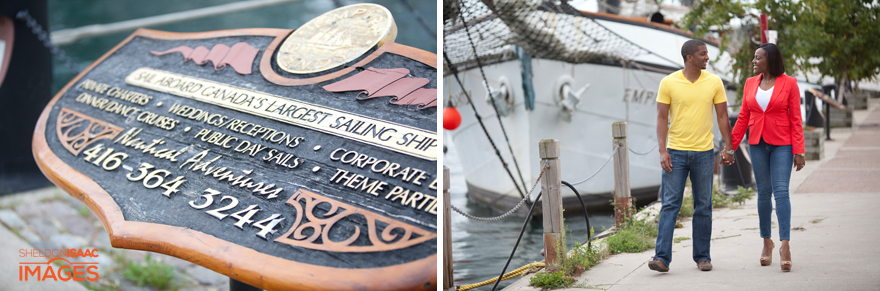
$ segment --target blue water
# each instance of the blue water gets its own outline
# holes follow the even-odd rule
[[[237,2],[230,0],[160,0],[138,1],[102,0],[75,1],[67,0],[49,0],[49,27],[53,31],[95,24],[104,24]],[[329,10],[336,8],[334,1],[324,0],[307,0],[276,6],[158,26],[148,28],[173,32],[196,32],[245,28],[279,28],[294,29]],[[399,31],[395,42],[436,53],[436,40],[420,23],[410,9],[400,0],[349,1],[338,0],[344,5],[368,2],[385,6],[393,15]],[[72,44],[60,47],[73,61],[81,71],[124,39],[134,31],[120,33],[84,39]],[[404,0],[413,7],[429,26],[432,31],[436,31],[437,1],[411,0]],[[53,95],[76,75],[64,63],[53,56]]]
[[[453,212],[451,218],[453,273],[456,286],[477,283],[488,279],[497,278],[510,254],[525,220],[524,216],[511,216],[497,222],[483,222],[471,220]],[[480,217],[490,217],[500,215],[501,213],[467,199],[467,190],[464,178],[454,145],[448,141],[448,151],[444,156],[444,165],[450,168],[450,186],[451,204],[472,215]],[[541,219],[532,219],[527,226],[524,235],[508,268],[507,272],[529,263],[544,260],[540,253],[543,247],[543,225]],[[587,227],[582,215],[565,215],[565,226],[569,233],[568,241],[570,246],[574,241],[584,242],[587,238]],[[598,233],[614,224],[613,212],[590,213],[589,217],[592,228]],[[500,282],[498,290],[515,282],[518,278]],[[492,284],[474,290],[491,290]]]

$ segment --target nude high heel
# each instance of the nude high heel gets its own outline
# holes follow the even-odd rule
[[[769,254],[771,255],[767,256],[761,256],[760,258],[760,262],[761,266],[767,266],[771,265],[772,261],[772,250],[775,246],[776,245],[771,243],[771,248]]]
[[[791,270],[792,266],[792,262],[790,261],[782,261],[781,259],[780,264],[781,270],[784,272],[788,272]],[[782,250],[780,247],[780,259],[782,256]]]

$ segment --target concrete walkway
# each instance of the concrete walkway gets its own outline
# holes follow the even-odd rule
[[[774,211],[773,237],[776,242],[771,266],[763,267],[758,264],[762,245],[758,229],[757,199],[753,198],[738,209],[724,208],[713,210],[712,256],[714,269],[708,273],[699,271],[692,259],[692,240],[685,240],[673,245],[673,259],[668,273],[660,273],[650,270],[646,265],[654,253],[653,249],[646,252],[614,255],[577,278],[581,288],[571,288],[565,290],[676,290],[880,290],[880,211],[880,138],[880,112],[877,99],[869,99],[869,110],[854,111],[854,127],[850,129],[833,129],[831,136],[834,140],[825,142],[825,159],[820,161],[808,161],[804,170],[792,174],[791,188],[792,218],[791,248],[793,268],[790,273],[780,271],[778,232]],[[528,286],[528,278],[523,278],[503,290],[529,291],[539,289]],[[683,228],[675,230],[674,237],[691,237],[691,222],[686,220]]]

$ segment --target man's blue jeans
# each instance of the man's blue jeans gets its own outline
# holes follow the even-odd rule
[[[662,183],[661,187],[662,207],[659,218],[658,233],[655,250],[655,258],[664,262],[666,266],[670,266],[671,260],[673,234],[678,214],[682,204],[684,189],[689,175],[694,199],[694,212],[692,224],[693,235],[693,258],[696,263],[705,260],[711,262],[710,247],[712,220],[712,199],[714,157],[713,150],[705,151],[686,151],[667,149],[672,161],[672,172],[662,171]]]
[[[771,196],[775,197],[777,218],[778,219],[780,240],[790,240],[791,206],[789,196],[789,190],[790,178],[793,165],[792,145],[777,146],[768,144],[762,139],[758,145],[750,145],[749,150],[757,188],[760,237],[765,238],[771,238],[771,214],[773,207],[771,203]]]

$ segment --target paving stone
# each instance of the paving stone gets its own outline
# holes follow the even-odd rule
[[[0,211],[0,221],[8,227],[17,231],[19,231],[28,227],[24,220],[14,211],[8,209],[4,209]]]
[[[229,278],[225,276],[215,272],[209,269],[199,266],[194,266],[186,270],[186,272],[199,282],[206,285],[213,285],[228,284]]]
[[[80,206],[85,206],[85,204],[81,201],[73,196],[69,195],[64,195],[64,197],[62,200],[66,202],[70,205],[75,209]]]
[[[69,234],[57,234],[52,236],[51,236],[50,240],[64,249],[78,249],[85,245],[86,241],[81,237]]]
[[[101,229],[93,234],[91,237],[90,245],[92,245],[105,250],[113,249],[113,248],[109,239],[109,234],[105,230]]]
[[[188,275],[180,270],[175,270],[174,273],[172,280],[173,284],[178,287],[185,286],[198,286]]]
[[[27,220],[31,228],[39,235],[44,239],[48,239],[52,236],[59,233],[59,231],[55,224],[48,218],[40,216],[42,217],[32,217]]]
[[[32,244],[34,248],[41,250],[47,250],[61,249],[58,245],[53,242],[49,241],[37,241],[30,244]]]
[[[109,288],[106,290],[114,290],[112,289],[120,290],[124,290],[119,287],[125,280],[121,270],[116,270],[116,272],[109,273],[105,276],[101,276],[98,281],[106,285],[112,286],[116,288]]]
[[[115,262],[111,256],[105,253],[101,253],[100,250],[98,257],[84,258],[83,262],[86,259],[98,263],[98,271],[101,276],[103,276],[109,271],[115,269],[117,267]]]
[[[163,254],[153,253],[152,257],[159,260],[168,265],[180,270],[184,270],[191,267],[196,265],[192,263],[185,260]]]
[[[36,242],[38,242],[42,240],[38,235],[34,233],[29,230],[24,230],[19,232],[19,235],[31,244],[33,245]]]
[[[155,289],[154,288],[147,286],[140,287],[135,284],[137,283],[127,280],[121,280],[120,285],[120,290],[141,291],[152,291]]]
[[[140,262],[140,261],[144,261],[146,257],[149,252],[143,251],[124,249],[117,249],[122,251],[121,254],[123,256],[129,261]]]
[[[78,216],[67,216],[60,220],[65,229],[70,233],[84,237],[89,238],[93,235],[96,230],[94,226],[91,221],[82,217],[77,215]]]
[[[44,214],[49,215],[56,217],[74,216],[78,216],[78,211],[72,207],[68,204],[59,200],[53,200],[47,203],[43,203],[39,206],[42,210]]]
[[[38,206],[37,204],[22,204],[20,205],[19,205],[14,208],[17,213],[22,217],[26,219],[29,218],[42,216],[41,210]]]

